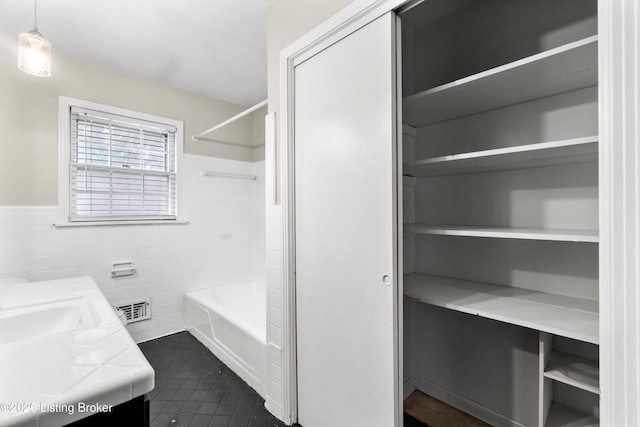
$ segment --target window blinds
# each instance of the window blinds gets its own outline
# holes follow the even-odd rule
[[[75,107],[71,107],[70,206],[70,221],[149,220],[167,220],[176,219],[176,153],[175,140],[176,128],[172,126]]]

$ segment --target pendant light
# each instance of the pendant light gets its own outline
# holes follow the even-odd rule
[[[41,77],[49,77],[51,74],[51,43],[44,38],[39,32],[37,26],[37,0],[34,0],[34,28],[28,32],[19,34],[18,59],[18,68],[26,73]]]

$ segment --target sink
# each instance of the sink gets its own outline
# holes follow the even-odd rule
[[[121,404],[132,401],[152,390],[154,386],[154,371],[124,326],[118,319],[109,302],[90,276],[11,284],[0,284],[0,403],[9,402],[8,410],[0,411],[0,426],[38,427],[68,425],[92,414],[78,409],[80,404],[113,406],[114,410]]]
[[[14,342],[38,338],[48,335],[85,328],[95,325],[96,321],[88,301],[83,297],[74,298],[18,307],[0,309],[0,343],[6,344]]]

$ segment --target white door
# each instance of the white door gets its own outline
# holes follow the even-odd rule
[[[299,423],[304,427],[374,426],[391,427],[398,424],[398,307],[397,294],[396,113],[396,59],[395,14],[389,13],[349,35],[295,67],[294,147],[295,155],[295,226],[298,405]]]

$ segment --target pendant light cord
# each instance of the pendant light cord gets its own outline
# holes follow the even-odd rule
[[[37,32],[37,0],[34,0],[34,27],[36,30]]]

